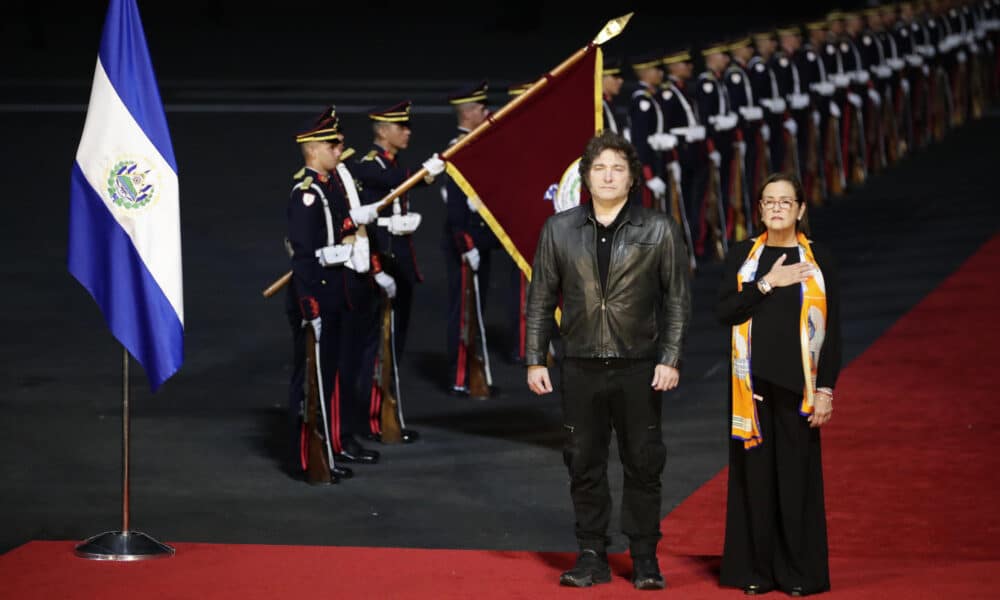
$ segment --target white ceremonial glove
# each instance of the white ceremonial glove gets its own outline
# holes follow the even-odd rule
[[[714,150],[709,153],[709,157],[712,162],[717,168],[721,168],[721,155],[718,150]]]
[[[309,321],[303,320],[302,323],[303,328],[307,323],[312,326],[315,335],[315,339],[319,341],[321,337],[322,323],[321,317],[317,317]]]
[[[811,113],[811,118],[815,127],[819,128],[821,121],[821,116],[819,110],[813,110]]]
[[[906,79],[901,79],[900,82],[901,89],[903,90],[904,94],[909,94],[911,89],[909,81]]]
[[[390,299],[395,297],[397,288],[396,283],[393,277],[384,272],[379,272],[374,275],[375,281],[385,292]]]
[[[847,94],[847,98],[850,104],[851,104],[857,108],[861,108],[863,106],[863,102],[860,96],[855,93],[851,92]]]
[[[745,158],[746,154],[746,150],[747,146],[745,141],[738,141],[734,143],[735,150],[736,148],[737,153],[741,160]]]
[[[797,135],[797,122],[793,119],[787,119],[783,122],[783,126],[788,133],[793,137]]]
[[[656,133],[648,137],[647,140],[651,148],[656,151],[667,151],[676,147],[678,140],[677,136],[667,133]]]
[[[876,90],[872,89],[868,89],[868,96],[869,98],[875,106],[881,106],[882,101],[881,97]]]
[[[436,177],[445,171],[445,163],[436,152],[432,157],[426,160],[422,165],[432,177]]]
[[[367,237],[356,236],[354,241],[351,255],[347,266],[358,273],[365,273],[369,271],[370,267],[370,244]]]
[[[466,196],[466,202],[469,209],[472,213],[478,213],[478,205],[471,199],[473,198]]]
[[[367,225],[378,219],[378,213],[377,204],[373,203],[350,209],[349,214],[354,223],[358,225]]]
[[[399,214],[394,214],[390,217],[380,217],[377,222],[379,226],[386,226],[391,235],[410,235],[418,228],[422,221],[420,213],[410,212],[405,215]]]
[[[474,247],[461,255],[463,260],[468,263],[473,272],[477,272],[480,265],[481,258],[478,249]]]
[[[764,142],[769,142],[770,138],[770,129],[767,124],[763,124],[760,128],[760,132]]]
[[[831,100],[829,107],[829,111],[832,116],[839,119],[841,116],[841,111],[837,103]]]
[[[656,176],[646,181],[645,184],[656,197],[663,197],[666,193],[667,188],[665,182],[660,177]]]

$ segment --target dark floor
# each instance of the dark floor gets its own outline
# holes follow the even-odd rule
[[[189,541],[564,550],[574,547],[567,479],[561,462],[558,399],[533,397],[523,384],[523,369],[505,361],[508,328],[495,309],[488,317],[495,377],[503,393],[484,403],[444,395],[444,273],[439,256],[444,207],[434,190],[414,192],[413,203],[424,216],[416,247],[427,281],[418,289],[410,348],[402,364],[407,420],[424,435],[416,445],[384,447],[382,465],[356,468],[357,477],[338,486],[317,489],[292,480],[279,469],[290,341],[281,299],[263,300],[259,291],[288,268],[281,242],[290,175],[299,167],[291,136],[303,115],[292,112],[208,112],[192,110],[167,112],[180,171],[186,319],[186,360],[180,372],[152,397],[138,368],[133,381],[132,526],[164,540]],[[67,108],[41,112],[0,111],[5,145],[0,170],[6,191],[0,239],[4,293],[0,298],[0,414],[0,552],[33,539],[77,539],[120,526],[121,349],[107,331],[95,303],[65,270],[68,173],[83,124],[84,113]],[[995,114],[952,134],[939,146],[912,156],[859,191],[812,213],[815,237],[832,246],[842,267],[846,359],[852,359],[999,229],[1000,188],[995,179],[1000,118]],[[664,417],[668,454],[662,511],[664,515],[724,466],[726,458],[726,331],[710,317],[719,265],[707,265],[695,278],[695,310],[679,392],[666,395]],[[417,114],[413,146],[403,158],[417,163],[445,145],[453,130],[448,114]],[[367,127],[361,114],[344,116],[350,144],[365,147]],[[508,266],[499,265],[491,283],[491,307],[501,306]],[[612,468],[612,483],[620,491],[620,468]]]

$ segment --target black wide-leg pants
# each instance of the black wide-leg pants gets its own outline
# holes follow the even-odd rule
[[[664,466],[666,453],[661,430],[661,393],[651,388],[655,364],[653,360],[612,360],[567,358],[562,365],[562,401],[566,439],[563,456],[571,479],[571,493],[576,519],[576,534],[580,547],[605,551],[609,541],[607,534],[612,504],[608,483],[607,468],[612,427],[616,430],[624,477],[624,486],[621,507],[622,530],[629,539],[632,556],[653,556],[660,537],[661,474]]]
[[[755,377],[753,381],[754,393],[764,398],[756,403],[763,440],[762,444],[749,450],[744,449],[742,440],[731,440],[726,531],[720,578],[722,585],[741,587],[754,584],[766,588],[777,588],[788,591],[797,586],[809,594],[830,589],[819,429],[810,428],[806,417],[798,413],[802,398],[801,393],[792,391]]]

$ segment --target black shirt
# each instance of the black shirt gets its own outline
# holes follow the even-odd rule
[[[615,231],[619,228],[626,219],[628,211],[627,204],[622,206],[614,221],[607,226],[602,225],[596,218],[592,203],[591,205],[591,214],[594,218],[596,226],[596,252],[600,279],[602,291],[606,289],[613,241]]]
[[[804,389],[804,377],[799,336],[799,322],[801,310],[801,285],[776,287],[766,296],[760,293],[755,281],[744,282],[742,292],[736,290],[736,276],[750,250],[752,239],[733,245],[727,257],[723,281],[719,289],[717,315],[723,324],[733,326],[753,318],[751,334],[751,374],[790,390],[799,391]],[[826,332],[817,369],[817,387],[834,387],[841,365],[840,304],[839,285],[835,262],[830,252],[821,245],[812,243],[813,254],[822,273],[826,289],[827,311]],[[799,263],[798,247],[785,248],[764,246],[755,278],[763,278],[782,254],[786,254],[785,265]]]

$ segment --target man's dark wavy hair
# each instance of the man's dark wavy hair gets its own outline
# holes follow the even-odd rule
[[[641,164],[635,147],[621,135],[609,130],[605,130],[591,139],[587,144],[579,165],[579,172],[583,186],[589,191],[588,182],[588,175],[594,160],[605,150],[610,149],[622,154],[628,163],[632,181],[632,187],[630,191],[635,188],[642,179],[641,174]]]

